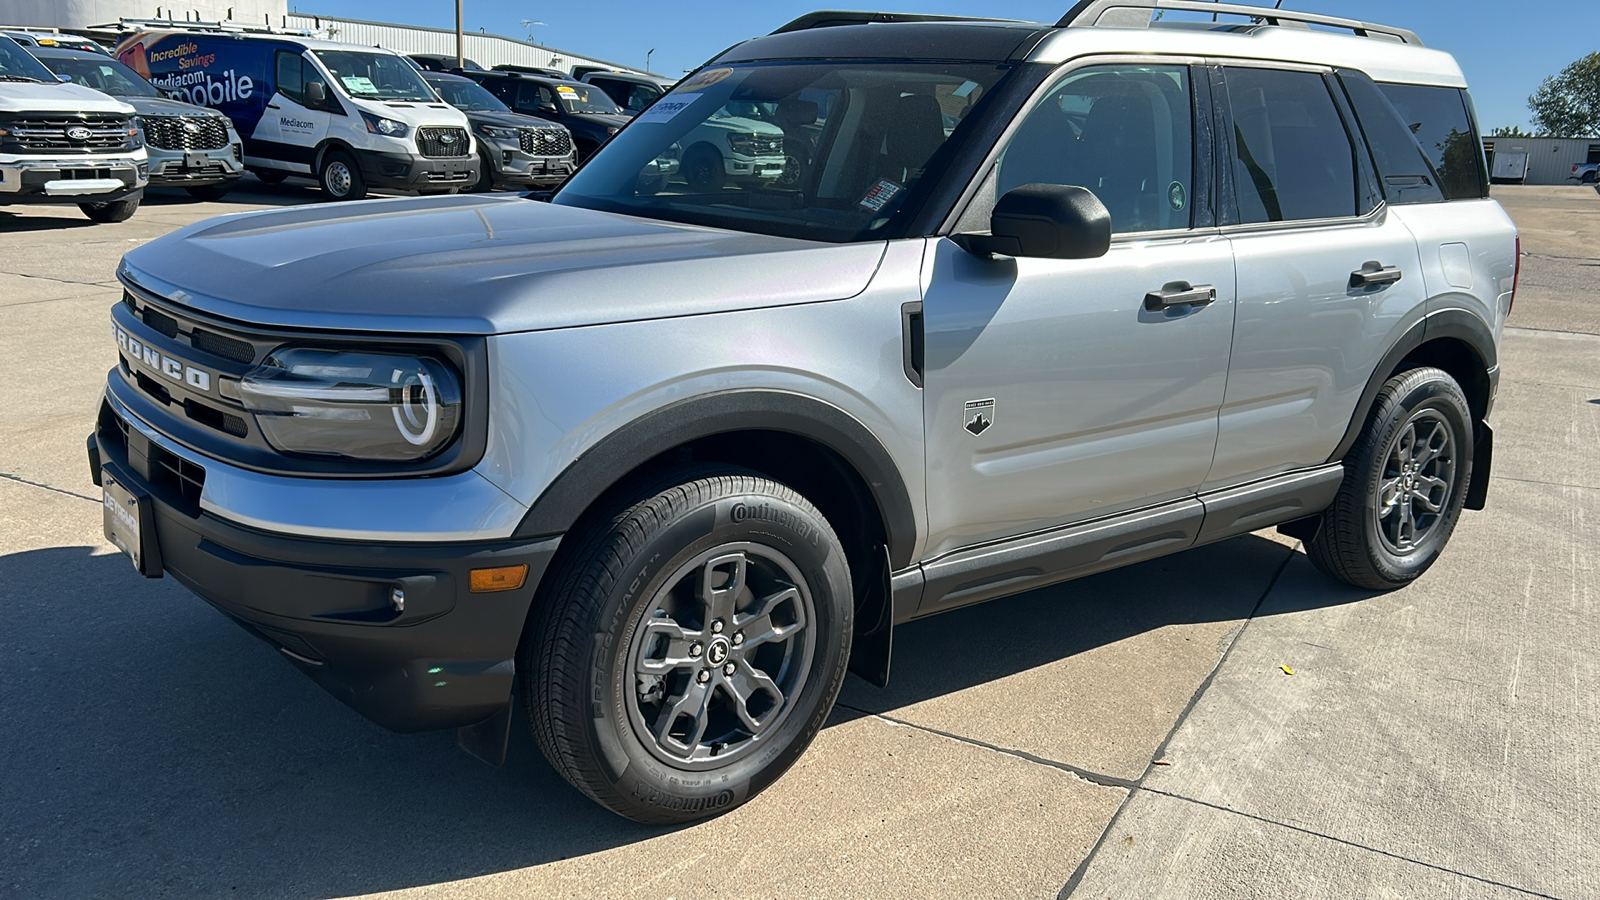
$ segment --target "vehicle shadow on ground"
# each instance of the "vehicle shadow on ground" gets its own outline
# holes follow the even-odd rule
[[[274,652],[168,578],[152,582],[134,575],[125,558],[100,548],[60,547],[0,557],[0,648],[8,670],[0,687],[0,885],[22,897],[69,897],[169,893],[181,896],[338,896],[441,883],[546,863],[650,839],[662,830],[629,823],[601,809],[564,782],[542,759],[519,712],[507,766],[493,769],[460,752],[452,732],[397,736],[367,722],[292,669]],[[894,684],[884,692],[853,680],[847,692],[857,705],[888,708],[996,679],[1169,624],[1247,617],[1290,551],[1263,538],[1245,537],[1154,562],[915,623],[897,632]],[[1368,596],[1330,584],[1323,597],[1330,606]]]
[[[0,207],[0,234],[52,231],[90,227],[97,227],[97,223],[93,222],[69,205],[50,204],[44,207],[19,205],[7,207]],[[72,218],[52,215],[38,215],[37,210],[42,209],[72,210]]]

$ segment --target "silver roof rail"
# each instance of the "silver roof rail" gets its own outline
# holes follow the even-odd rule
[[[1018,20],[994,18],[857,11],[821,11],[804,15],[771,32],[772,35],[836,26],[880,23],[933,22],[988,23],[993,22],[1018,23]]]
[[[1408,30],[1339,17],[1239,3],[1203,2],[1196,0],[1081,0],[1057,23],[1057,27],[1082,26],[1127,27],[1149,27],[1157,10],[1166,10],[1246,16],[1262,24],[1305,28],[1312,24],[1348,30],[1359,36],[1393,40],[1420,47],[1422,43],[1415,33]]]

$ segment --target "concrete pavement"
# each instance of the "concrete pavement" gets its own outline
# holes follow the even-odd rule
[[[894,685],[882,691],[851,679],[831,724],[793,770],[755,802],[704,825],[668,831],[635,826],[597,808],[551,772],[519,723],[507,767],[492,770],[458,752],[451,734],[393,735],[365,722],[171,580],[142,580],[100,539],[100,506],[81,451],[101,379],[114,360],[104,318],[118,295],[110,274],[124,249],[209,214],[312,199],[304,189],[255,187],[219,204],[156,201],[119,226],[78,226],[76,209],[0,211],[0,380],[11,394],[0,419],[0,752],[0,897],[92,896],[793,897],[1426,897],[1595,896],[1600,799],[1583,766],[1599,751],[1594,563],[1600,444],[1600,337],[1513,328],[1506,337],[1491,510],[1465,516],[1445,559],[1412,588],[1376,597],[1318,576],[1291,542],[1268,532],[913,624],[897,631]],[[1524,288],[1512,326],[1558,324],[1587,299],[1565,280]],[[1583,194],[1559,195],[1550,229],[1600,234],[1600,208]],[[1546,223],[1540,195],[1511,192],[1511,212]]]

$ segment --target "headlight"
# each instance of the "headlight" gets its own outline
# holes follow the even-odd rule
[[[609,136],[615,135],[620,129],[616,127],[607,126],[606,131]]]
[[[510,127],[499,127],[485,124],[478,126],[478,131],[485,136],[495,140],[514,141],[519,140],[518,129]]]
[[[755,143],[756,135],[749,133],[729,133],[726,138],[731,150],[737,154],[746,155],[755,155]]]
[[[369,132],[376,133],[391,137],[400,138],[404,137],[409,131],[409,126],[401,122],[371,114],[363,111],[361,115]]]
[[[423,460],[448,446],[461,430],[462,394],[458,377],[444,361],[426,356],[284,347],[271,353],[261,365],[245,375],[239,386],[243,405],[254,413],[266,439],[277,451],[391,461]]]

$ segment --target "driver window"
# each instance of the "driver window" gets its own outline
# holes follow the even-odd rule
[[[287,98],[302,105],[305,103],[303,90],[302,61],[300,54],[286,51],[278,51],[276,55],[276,75],[278,92]]]
[[[1093,191],[1109,210],[1114,234],[1190,228],[1193,175],[1193,129],[1188,67],[1184,66],[1090,66],[1071,73],[1028,113],[998,161],[997,182],[999,194],[1026,184],[1041,183],[1081,186]]]

